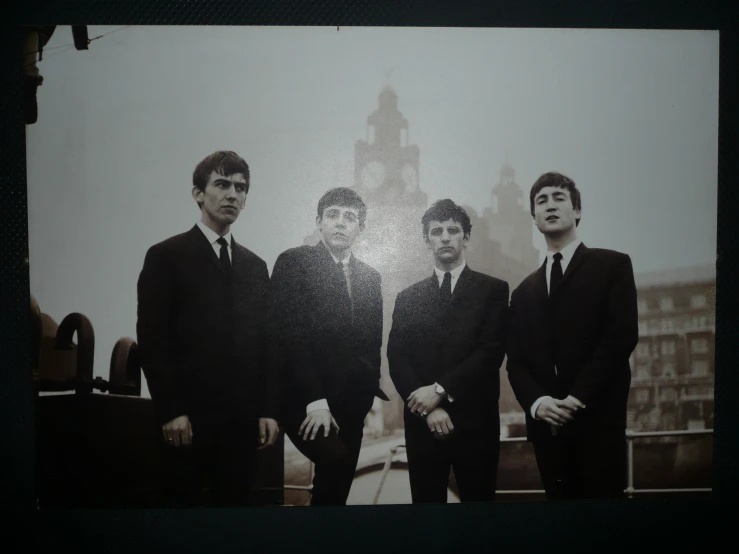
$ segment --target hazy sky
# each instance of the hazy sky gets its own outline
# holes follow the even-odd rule
[[[123,335],[135,338],[136,284],[146,250],[154,243],[189,229],[200,215],[190,194],[193,167],[206,155],[218,149],[235,150],[249,162],[253,179],[245,210],[233,228],[235,238],[264,258],[270,269],[281,250],[300,244],[313,229],[317,199],[330,187],[353,184],[355,141],[366,137],[366,118],[378,105],[378,95],[388,83],[399,96],[399,109],[408,120],[410,141],[420,148],[420,187],[432,200],[448,196],[483,213],[503,163],[511,164],[524,191],[545,171],[558,170],[572,177],[583,192],[583,215],[578,234],[587,245],[618,249],[631,255],[637,273],[716,262],[718,90],[718,31],[494,29],[458,29],[235,27],[129,27],[92,42],[87,52],[55,47],[72,44],[71,28],[59,26],[38,65],[45,82],[38,90],[39,120],[27,128],[31,293],[57,322],[75,310],[90,317],[96,332],[95,374],[107,378],[112,345]],[[90,26],[91,38],[120,28]],[[537,231],[534,246],[545,245]]]

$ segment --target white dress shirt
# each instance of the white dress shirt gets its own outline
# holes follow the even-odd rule
[[[579,239],[576,240],[564,247],[559,253],[563,255],[560,261],[563,276],[576,250],[581,243]],[[546,256],[546,273],[547,289],[550,293],[551,274],[554,261],[553,257],[556,252],[547,251]],[[548,396],[542,396],[534,402],[530,410],[531,416],[537,419],[535,415],[538,407],[543,400],[552,397]],[[577,399],[571,396],[568,396],[573,402],[582,408],[585,408],[585,405]],[[557,369],[555,365],[555,374],[557,373]]]
[[[450,271],[451,277],[451,288],[452,294],[460,275],[466,266],[466,262],[467,261],[463,260],[462,264],[456,268]],[[435,265],[434,270],[439,282],[440,289],[443,283],[444,276],[446,272],[439,269]],[[447,393],[447,398],[450,403],[454,401],[453,397]],[[438,382],[433,384],[437,386]]]
[[[328,403],[326,399],[320,399],[307,404],[306,411],[307,414],[313,411],[322,409],[325,410],[330,410]],[[350,250],[341,260],[332,253],[330,249],[326,246],[324,241],[321,240],[336,264],[341,261],[344,269],[345,275],[349,265],[352,254]],[[348,287],[350,286],[348,279],[347,281]]]
[[[466,265],[466,261],[463,260],[462,264],[453,270],[450,271],[451,275],[451,290],[453,294],[453,292],[459,277]],[[439,288],[443,283],[444,276],[446,272],[434,267],[435,272],[439,281]]]
[[[196,223],[211,244],[217,257],[220,259],[221,244],[217,242],[220,237],[217,233],[205,225],[201,220]],[[230,261],[232,262],[232,248],[231,243],[232,239],[231,230],[223,236],[227,242],[227,249]]]

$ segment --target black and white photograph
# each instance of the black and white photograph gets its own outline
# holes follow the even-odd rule
[[[31,356],[36,390],[36,492],[39,509],[390,505],[704,498],[712,494],[713,476],[719,125],[719,32],[710,30],[523,28],[40,25],[23,28]]]

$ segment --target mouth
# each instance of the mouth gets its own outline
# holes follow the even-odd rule
[[[335,238],[340,238],[345,239],[347,238],[345,234],[341,233],[335,233],[331,236]]]
[[[232,211],[236,212],[237,211],[238,211],[236,206],[228,205],[222,207],[223,210]]]
[[[559,217],[555,215],[551,215],[546,218],[546,221],[551,222],[551,221],[555,221],[559,220]]]

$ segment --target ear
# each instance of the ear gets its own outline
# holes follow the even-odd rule
[[[463,238],[463,248],[466,248],[468,245],[470,239],[470,235],[468,234],[466,234]]]
[[[192,190],[192,195],[194,199],[198,204],[201,208],[202,206],[203,200],[203,196],[204,192],[200,189],[197,187],[193,187]]]
[[[316,226],[318,227],[320,224],[322,220],[321,216],[316,216]]]

